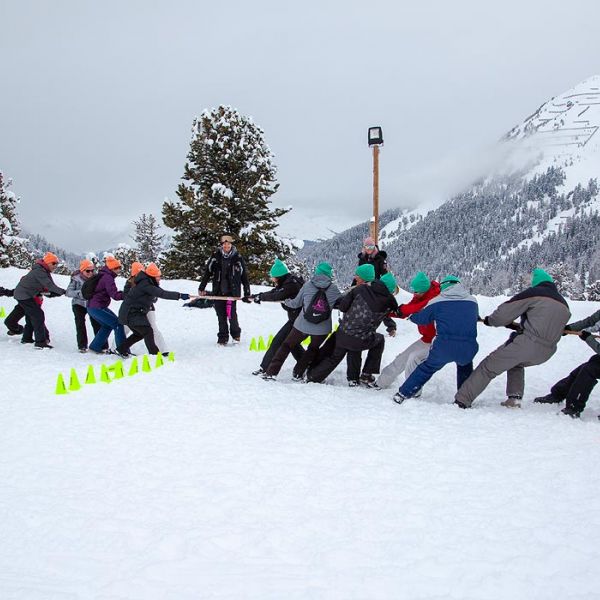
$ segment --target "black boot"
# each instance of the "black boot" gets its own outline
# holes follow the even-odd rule
[[[567,406],[561,410],[561,413],[565,415],[569,416],[574,419],[575,419],[580,417],[580,412],[571,407]]]
[[[541,403],[546,404],[561,403],[562,401],[561,399],[557,398],[551,394],[547,394],[547,395],[539,397],[534,398],[534,403]]]

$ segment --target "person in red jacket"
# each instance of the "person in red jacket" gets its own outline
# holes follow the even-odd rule
[[[382,370],[377,382],[380,388],[389,388],[404,370],[406,379],[427,357],[433,340],[436,334],[435,324],[431,323],[417,326],[421,337],[396,356],[394,360]],[[430,281],[424,272],[418,272],[409,284],[414,293],[413,298],[406,304],[400,305],[398,311],[389,315],[395,318],[405,318],[423,309],[431,299],[440,294],[440,284],[435,281]]]

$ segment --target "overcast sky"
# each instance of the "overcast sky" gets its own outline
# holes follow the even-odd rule
[[[542,1],[350,1],[181,1],[0,0],[0,170],[15,181],[12,190],[22,198],[19,210],[23,226],[72,251],[99,250],[128,240],[130,222],[144,212],[159,215],[164,197],[173,197],[184,168],[193,118],[207,108],[227,103],[255,119],[276,157],[281,187],[273,203],[294,206],[294,216],[286,220],[286,232],[310,239],[320,226],[338,230],[370,217],[372,188],[371,155],[366,143],[367,127],[381,124],[386,142],[381,155],[381,206],[385,208],[425,202],[460,185],[492,143],[546,100],[600,71],[600,1]]]

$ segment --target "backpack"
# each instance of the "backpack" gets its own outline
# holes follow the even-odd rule
[[[317,324],[325,321],[329,319],[331,315],[331,308],[327,299],[326,293],[324,289],[319,289],[314,295],[310,302],[308,308],[304,310],[304,317],[309,323]]]
[[[94,294],[95,290],[100,279],[103,274],[97,273],[85,281],[81,289],[82,297],[86,300],[90,300]]]

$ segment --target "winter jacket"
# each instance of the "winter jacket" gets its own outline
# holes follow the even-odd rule
[[[210,278],[212,282],[212,294],[219,296],[227,296],[240,297],[243,286],[244,296],[250,296],[250,288],[247,271],[243,257],[238,252],[234,245],[227,256],[224,255],[221,248],[213,253],[207,262],[204,274],[199,286],[199,291],[204,291]]]
[[[176,300],[181,299],[181,294],[178,292],[163,290],[158,284],[156,280],[142,271],[136,275],[134,282],[124,300],[120,307],[118,316],[120,324],[132,326],[150,326],[147,315],[148,312],[153,309],[153,304],[157,298]]]
[[[27,274],[23,276],[14,291],[14,297],[17,301],[31,299],[43,293],[48,293],[51,295],[64,295],[66,290],[56,285],[51,277],[51,273],[45,264],[42,260],[38,260]]]
[[[397,310],[398,306],[394,297],[383,283],[376,280],[370,283],[359,285],[352,288],[340,298],[337,307],[341,312],[345,313],[337,333],[336,345],[353,350],[359,350],[371,347],[375,340],[376,329],[389,312]]]
[[[256,295],[260,302],[277,302],[296,297],[305,282],[302,279],[289,273],[277,278],[277,284],[275,288],[268,292],[263,292]],[[288,313],[288,320],[294,321],[301,311],[301,308],[293,309],[282,303],[282,308]]]
[[[586,330],[592,333],[600,332],[600,309],[588,317],[576,322],[567,324],[564,328],[573,331],[579,331]],[[600,354],[600,344],[597,338],[590,336],[584,341],[598,354]]]
[[[414,294],[412,299],[408,303],[399,305],[398,310],[388,315],[395,318],[406,318],[415,313],[423,309],[432,299],[440,294],[440,284],[436,281],[431,281],[431,286],[428,291],[422,294]],[[434,322],[423,325],[418,325],[418,329],[421,336],[421,340],[425,343],[430,344],[436,335],[435,323]]]
[[[103,266],[99,271],[100,276],[92,297],[88,302],[88,308],[98,308],[96,309],[106,308],[110,305],[111,299],[116,300],[123,300],[123,293],[117,290],[115,279],[117,275],[106,266]]]
[[[72,274],[71,279],[66,290],[66,296],[72,298],[72,305],[79,305],[83,307],[87,307],[87,301],[83,298],[82,293],[82,289],[83,285],[86,280],[83,276],[80,271],[76,271],[76,272]]]
[[[546,281],[525,290],[499,306],[492,314],[485,318],[486,325],[501,327],[511,324],[515,319],[520,318],[521,331],[512,333],[511,340],[520,335],[549,348],[555,348],[571,315],[566,301],[558,291],[554,283]]]
[[[5,296],[12,297],[14,294],[14,290],[11,290],[0,286],[0,296]]]
[[[385,251],[381,251],[377,248],[375,253],[369,254],[362,252],[357,255],[358,259],[358,266],[365,264],[372,264],[375,270],[375,279],[379,279],[384,274],[388,272],[386,258],[387,260],[387,254]],[[353,279],[351,286],[356,285],[356,279]]]
[[[458,283],[451,286],[432,299],[422,310],[410,316],[410,320],[419,325],[435,323],[437,333],[436,340],[455,342],[472,342],[476,345],[478,312],[478,307],[476,299],[468,293],[462,284]]]
[[[311,280],[304,284],[294,299],[287,299],[284,303],[288,308],[295,309],[302,308],[302,310],[294,321],[294,328],[308,335],[325,335],[331,332],[332,326],[332,322],[331,313],[328,319],[320,323],[311,323],[304,318],[304,311],[310,307],[313,297],[320,289],[324,290],[330,307],[333,309],[334,305],[341,295],[340,291],[330,278],[324,275],[314,275]]]

